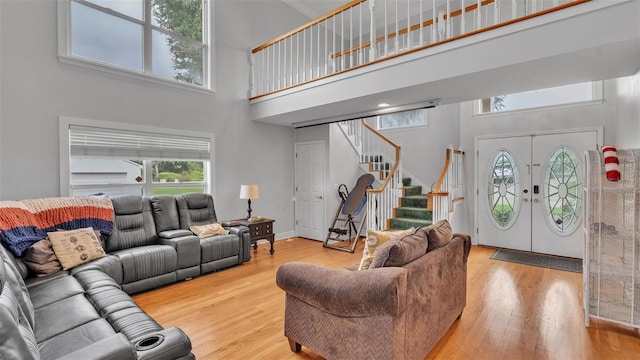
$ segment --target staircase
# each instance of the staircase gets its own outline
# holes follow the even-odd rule
[[[403,178],[402,196],[400,199],[400,206],[394,209],[394,216],[390,220],[390,230],[403,230],[412,227],[424,227],[432,224],[433,213],[428,208],[428,195],[422,193],[422,186],[411,185],[411,178]]]

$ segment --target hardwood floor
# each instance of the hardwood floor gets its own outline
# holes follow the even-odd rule
[[[425,359],[640,359],[640,332],[636,329],[591,319],[590,328],[585,328],[582,306],[582,274],[534,267],[489,259],[495,249],[473,246],[468,262],[467,304],[461,319],[456,322],[445,336]],[[269,255],[269,244],[260,244],[257,251],[252,251],[252,260],[242,265],[134,296],[135,301],[164,327],[179,326],[190,336],[196,359],[322,359],[304,346],[299,354],[291,352],[283,331],[284,293],[275,285],[275,273],[280,264],[291,261],[303,261],[339,268],[359,261],[362,249],[361,243],[354,254],[323,248],[320,242],[298,238],[276,241],[274,256]]]

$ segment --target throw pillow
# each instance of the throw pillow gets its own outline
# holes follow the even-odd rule
[[[92,227],[73,230],[49,232],[48,235],[54,251],[64,270],[70,269],[76,266],[105,256],[106,254],[99,240],[94,232]]]
[[[408,234],[388,241],[378,248],[375,253],[374,258],[369,268],[373,268],[395,266],[402,266],[417,259],[425,254],[428,246],[427,234],[424,228],[419,228]]]
[[[199,225],[195,225],[190,227],[191,231],[200,238],[204,238],[209,237],[215,235],[223,234],[227,234],[230,232],[224,228],[220,223],[211,223],[213,224]]]
[[[427,252],[434,250],[447,244],[451,240],[453,235],[451,226],[447,220],[442,220],[433,224],[426,228],[428,239],[428,245]]]
[[[367,234],[365,246],[363,252],[363,256],[360,263],[358,270],[365,270],[369,268],[374,258],[376,250],[383,244],[391,239],[394,239],[405,235],[414,231],[414,228],[409,228],[411,229],[396,231],[377,231],[369,229],[367,230]]]
[[[62,267],[56,255],[53,250],[51,242],[47,237],[45,239],[38,241],[28,248],[22,258],[31,271],[38,277],[45,276],[62,270]]]

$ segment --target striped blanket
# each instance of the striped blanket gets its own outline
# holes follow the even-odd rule
[[[18,201],[0,201],[0,240],[17,256],[21,256],[28,247],[47,236],[47,232],[61,229],[68,230],[89,227],[99,231],[103,234],[108,235],[112,232],[113,225],[112,221],[113,207],[110,199],[105,196],[86,196],[84,197],[62,197],[33,199]]]

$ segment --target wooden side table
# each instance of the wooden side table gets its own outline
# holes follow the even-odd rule
[[[272,219],[263,218],[260,220],[252,221],[248,221],[245,219],[238,219],[239,224],[245,226],[249,228],[250,238],[254,250],[258,249],[257,248],[257,240],[264,239],[268,240],[270,243],[270,254],[274,254],[274,244],[275,236],[273,232],[273,223],[276,221]]]

